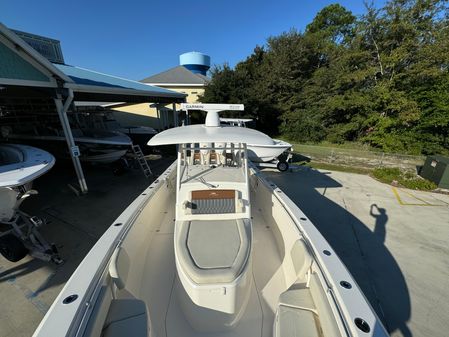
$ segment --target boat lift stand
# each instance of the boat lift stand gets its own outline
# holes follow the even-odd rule
[[[36,258],[46,261],[51,261],[58,265],[63,263],[55,245],[49,244],[39,232],[39,228],[45,224],[45,220],[35,216],[31,216],[19,209],[20,204],[28,197],[39,193],[35,190],[28,190],[20,196],[14,208],[15,213],[9,221],[2,221],[1,226],[11,226],[10,230],[0,231],[0,253],[7,259],[12,262],[16,262],[22,259],[28,254]]]

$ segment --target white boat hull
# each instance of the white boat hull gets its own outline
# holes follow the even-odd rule
[[[80,160],[84,162],[96,163],[109,164],[119,160],[121,158],[126,154],[127,150],[125,149],[123,150],[110,150],[110,152],[82,156],[81,155]]]
[[[0,144],[0,187],[12,187],[24,185],[32,181],[45,173],[52,168],[55,163],[55,158],[49,153],[40,149],[26,145],[14,144]]]
[[[85,130],[83,136],[79,130],[74,130],[74,142],[79,148],[81,153],[80,160],[85,162],[109,164],[118,160],[125,155],[132,145],[131,139],[126,135],[117,131],[93,130]],[[15,139],[26,142],[32,142],[37,144],[41,147],[49,150],[59,158],[68,159],[69,156],[65,137],[57,135],[46,135],[12,134],[8,139]]]
[[[55,158],[49,153],[40,149],[26,145],[12,144],[0,144],[0,222],[8,222],[16,214],[17,209],[21,202],[20,197],[24,192],[30,190],[32,185],[33,180],[44,174],[54,166],[55,162]]]
[[[248,153],[248,157],[251,161],[256,163],[273,161],[283,153],[292,147],[292,145],[286,142],[279,140],[273,138],[274,144],[272,145],[265,145],[249,144],[247,145]]]

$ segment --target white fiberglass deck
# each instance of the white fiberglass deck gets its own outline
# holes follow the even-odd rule
[[[166,336],[170,337],[181,336],[195,336],[202,335],[192,329],[186,319],[178,304],[177,287],[181,286],[176,274],[174,251],[173,245],[174,219],[173,203],[169,203],[170,207],[159,211],[165,213],[163,221],[152,229],[153,234],[147,245],[145,260],[144,272],[142,276],[140,298],[146,302],[151,320],[151,325],[153,336]],[[249,303],[241,320],[235,328],[226,332],[214,333],[213,336],[272,336],[275,306],[279,298],[265,298],[264,293],[270,294],[269,287],[281,288],[285,282],[282,270],[278,270],[281,265],[281,260],[270,225],[266,223],[259,210],[255,209],[253,213],[253,232],[254,236],[253,247],[253,285]],[[155,210],[146,208],[137,220],[145,222]]]
[[[107,337],[128,335],[149,337],[206,336],[276,336],[329,337],[356,336],[387,337],[386,333],[353,280],[332,249],[306,217],[275,185],[264,180],[256,170],[252,170],[249,185],[251,189],[251,214],[246,218],[252,220],[252,248],[250,254],[251,269],[246,270],[244,292],[239,299],[245,302],[235,316],[226,316],[232,320],[220,320],[223,314],[234,313],[198,303],[191,297],[178,265],[179,259],[175,261],[175,250],[178,245],[174,245],[176,176],[172,166],[133,202],[102,237],[74,274],[37,330],[36,337],[59,336]],[[215,297],[228,295],[228,283],[216,283],[207,288]],[[74,322],[82,315],[88,318],[83,331]],[[64,303],[74,295],[79,295],[74,302]],[[86,294],[86,288],[96,289]],[[220,220],[227,214],[219,214]],[[206,190],[216,188],[209,185]]]

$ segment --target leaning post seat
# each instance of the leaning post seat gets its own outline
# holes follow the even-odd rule
[[[190,299],[182,305],[186,308],[185,312],[198,312],[203,314],[197,315],[186,315],[199,319],[221,321],[224,325],[235,324],[239,315],[245,308],[250,290],[252,269],[250,256],[252,236],[251,231],[251,221],[247,219],[231,219],[229,220],[202,220],[180,221],[176,223],[175,238],[175,252],[177,269],[184,293]],[[206,322],[194,322],[190,321],[191,325],[201,327]],[[206,311],[215,313],[213,318],[209,317]]]
[[[199,190],[191,192],[191,200],[190,206],[192,214],[215,214],[236,213],[236,203],[237,192],[234,190]]]

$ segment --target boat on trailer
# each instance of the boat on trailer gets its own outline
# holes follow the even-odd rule
[[[245,127],[249,126],[246,124],[250,124],[254,123],[254,120],[249,118],[224,118],[220,117],[220,121],[221,125],[227,125],[234,126]]]
[[[0,254],[10,261],[17,262],[29,254],[34,257],[47,261],[52,261],[58,264],[62,262],[55,245],[49,244],[39,232],[39,228],[44,224],[45,220],[27,214],[19,209],[23,201],[29,197],[38,193],[36,190],[31,189],[33,181],[50,170],[55,165],[55,159],[50,153],[31,146],[15,144],[0,144]]]
[[[157,132],[154,128],[146,126],[128,125],[121,125],[115,118],[113,111],[100,111],[86,112],[80,111],[82,112],[73,112],[68,115],[70,117],[80,126],[85,129],[103,130],[107,131],[118,132],[125,135],[131,139],[133,144],[138,145],[143,148],[146,147],[147,143]]]
[[[132,143],[131,139],[126,135],[121,132],[97,129],[76,128],[71,130],[75,143],[79,147],[81,161],[96,164],[110,164],[119,160],[131,149]],[[48,125],[24,125],[19,128],[14,129],[8,126],[2,126],[3,137],[5,141],[31,143],[47,150],[60,159],[70,159],[67,147],[66,138],[63,131]]]
[[[105,337],[122,336],[163,337],[182,336],[286,336],[329,337],[352,336],[389,336],[356,283],[335,252],[304,213],[274,184],[263,177],[248,159],[247,143],[262,142],[267,136],[255,130],[238,127],[221,127],[217,112],[209,111],[205,125],[193,125],[169,129],[154,136],[148,143],[153,146],[177,144],[177,160],[155,181],[136,198],[116,220],[94,246],[69,280],[36,330],[34,337],[61,336]]]

